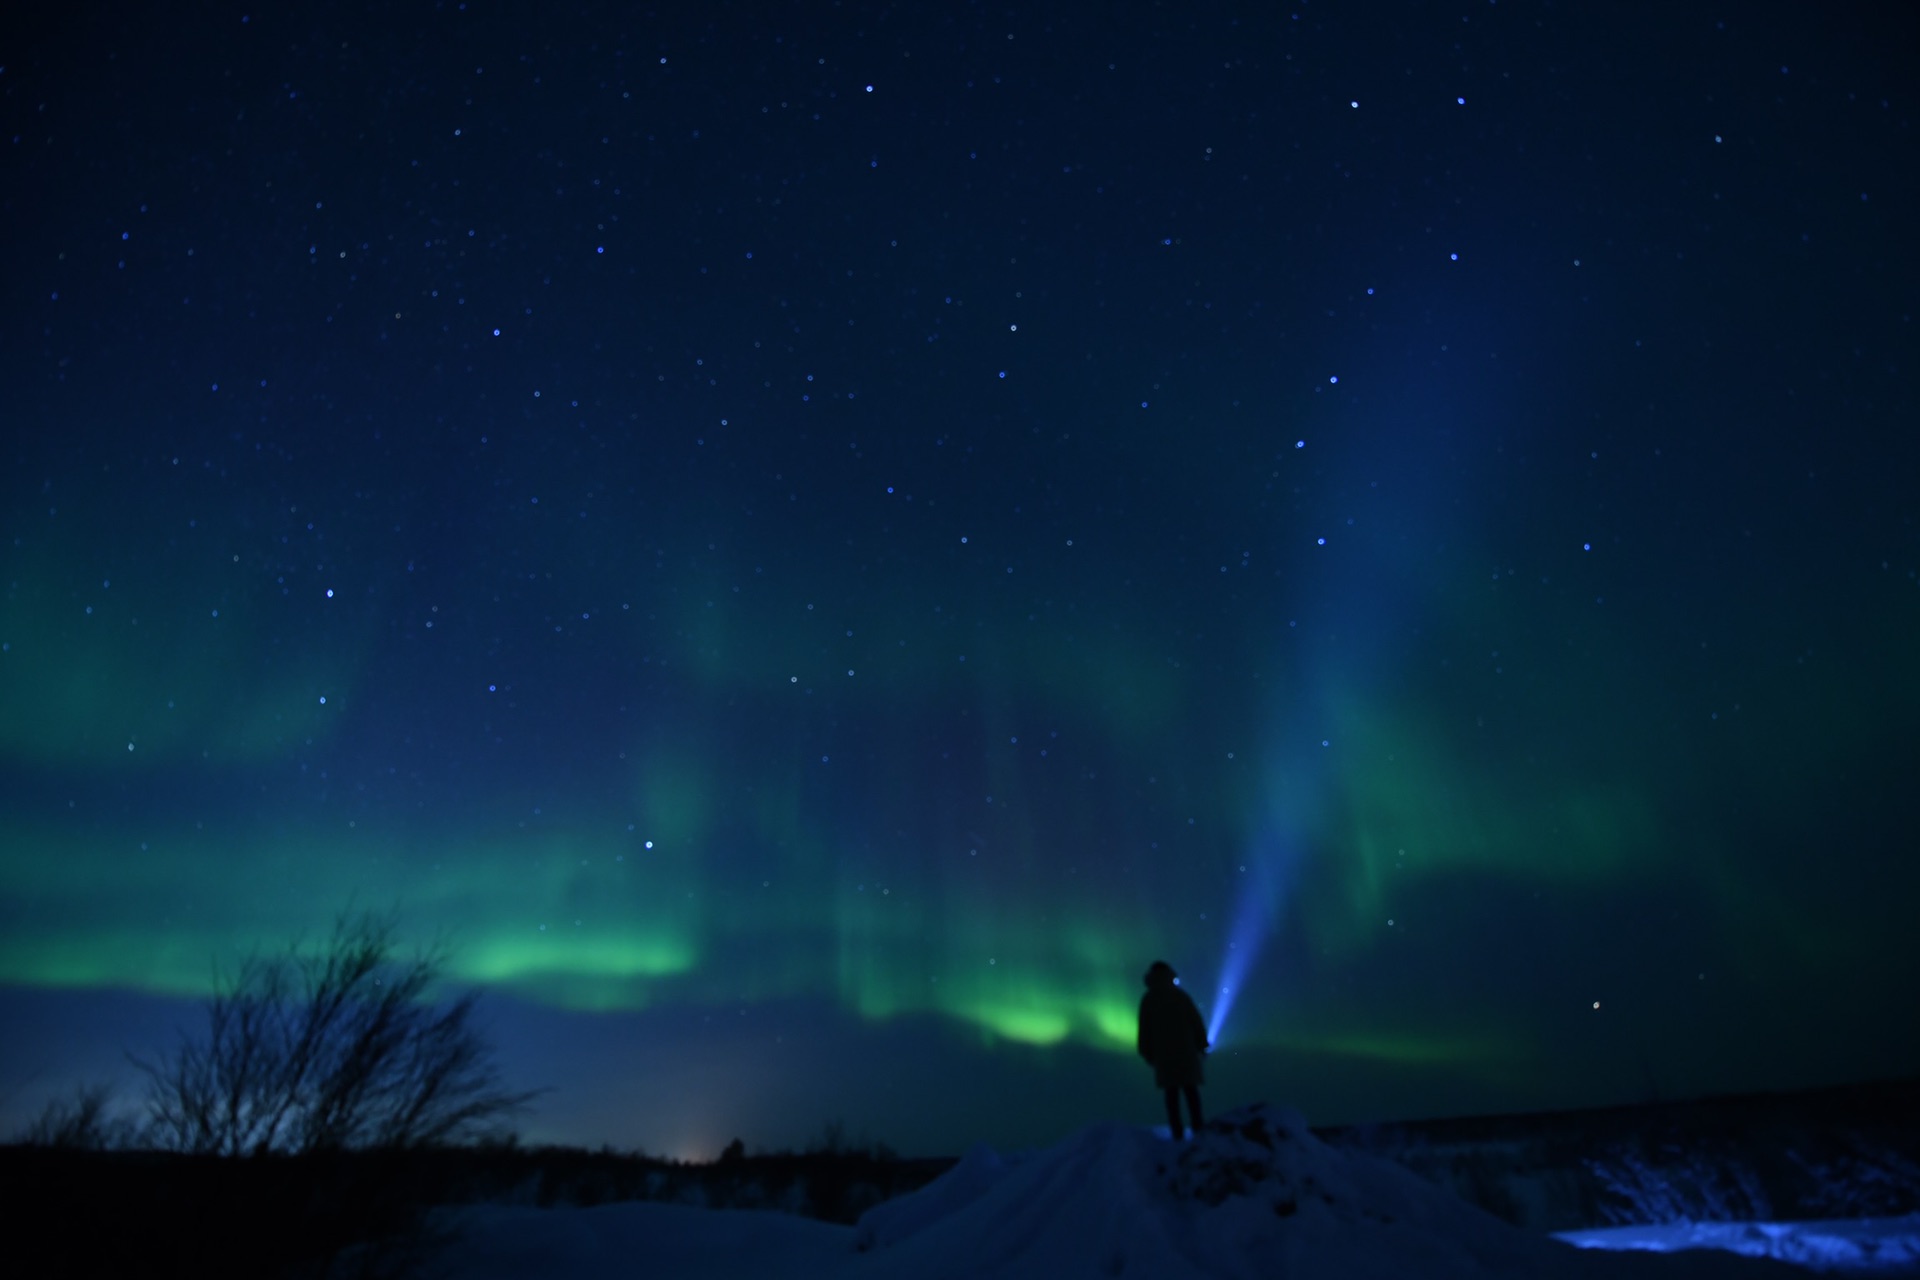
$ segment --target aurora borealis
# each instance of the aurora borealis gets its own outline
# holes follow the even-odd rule
[[[531,1136],[710,1156],[728,1138],[792,1145],[831,1121],[913,1152],[1049,1139],[1086,1120],[1157,1112],[1131,1040],[1141,970],[1165,957],[1209,1012],[1236,951],[1245,956],[1209,1092],[1298,1103],[1314,1120],[1380,1119],[1816,1084],[1920,1071],[1915,933],[1920,535],[1916,534],[1914,15],[1903,10],[1476,4],[998,9],[804,5],[206,9],[185,17],[104,4],[5,20],[0,482],[0,1116],[12,1121],[188,1018],[216,965],[317,932],[351,906],[393,910],[410,938],[447,940],[455,980],[484,985],[514,1085],[553,1088],[523,1126]]]

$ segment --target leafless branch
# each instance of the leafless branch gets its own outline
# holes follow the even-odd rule
[[[169,1058],[134,1061],[149,1080],[149,1110],[153,1132],[163,1145],[187,1151],[229,1154],[377,1147],[408,1147],[447,1142],[483,1132],[525,1106],[534,1095],[504,1089],[489,1046],[472,1022],[477,997],[468,993],[439,1008],[430,1001],[445,963],[438,950],[396,960],[393,924],[363,913],[342,918],[321,950],[246,960],[230,980],[219,981],[207,1007],[206,1037],[184,1039]]]

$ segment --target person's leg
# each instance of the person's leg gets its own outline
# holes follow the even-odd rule
[[[1163,1089],[1166,1111],[1169,1121],[1170,1135],[1174,1141],[1181,1141],[1184,1135],[1180,1105],[1180,1090],[1171,1086]]]
[[[1192,1126],[1196,1133],[1205,1125],[1199,1088],[1194,1085],[1187,1085],[1184,1090],[1192,1122]]]

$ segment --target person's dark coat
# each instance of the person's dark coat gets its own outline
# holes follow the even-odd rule
[[[1162,1090],[1204,1084],[1204,1056],[1209,1045],[1204,1019],[1192,998],[1174,982],[1174,971],[1161,962],[1148,971],[1146,978],[1147,989],[1139,1005],[1137,1048],[1140,1055],[1155,1068],[1156,1083]]]

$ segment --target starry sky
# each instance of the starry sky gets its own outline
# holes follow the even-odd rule
[[[1578,1105],[1837,1082],[1920,1071],[1915,930],[1920,621],[1914,10],[1904,5],[1458,3],[1159,5],[580,4],[17,6],[0,40],[0,1119],[189,1026],[220,965],[321,932],[344,909],[391,911],[408,940],[447,942],[453,982],[476,985],[511,1083],[550,1089],[520,1126],[527,1137],[690,1155],[804,1143],[829,1124],[914,1154],[1051,1140],[1094,1118],[1155,1119],[1160,1103],[1131,1047],[1141,971],[1165,957],[1218,1026],[1210,1101],[1285,1100],[1328,1122]]]

